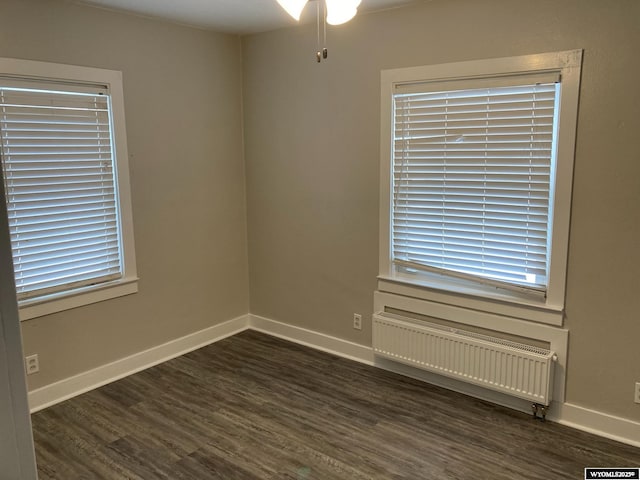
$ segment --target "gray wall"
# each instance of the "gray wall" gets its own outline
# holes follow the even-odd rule
[[[578,129],[565,324],[571,330],[567,378],[567,400],[573,404],[640,421],[640,405],[633,403],[634,382],[640,381],[639,315],[640,233],[640,147],[637,138],[640,127],[638,79],[640,75],[640,3],[636,0],[436,0],[394,10],[359,16],[348,25],[329,29],[329,60],[315,64],[315,24],[251,36],[243,39],[245,139],[245,158],[247,173],[251,313],[364,344],[370,344],[370,317],[377,272],[380,69],[583,48],[585,53]],[[351,329],[352,312],[361,312],[366,320],[362,333]]]
[[[123,76],[137,261],[140,293],[23,322],[24,354],[39,353],[41,373],[28,377],[31,390],[249,312],[248,296],[244,167],[242,160],[241,116],[241,43],[237,37],[203,31],[59,1],[47,0],[0,0],[0,56],[122,70]]]

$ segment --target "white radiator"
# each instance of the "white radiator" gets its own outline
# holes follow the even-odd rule
[[[387,358],[433,372],[502,392],[543,405],[550,405],[552,391],[554,362],[557,358],[554,352],[545,349],[484,335],[426,322],[388,313],[376,313],[373,317],[373,349],[375,354]]]

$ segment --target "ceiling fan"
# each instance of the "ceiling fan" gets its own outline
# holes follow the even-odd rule
[[[318,49],[316,53],[317,63],[328,57],[328,52],[325,46],[320,50],[320,7],[323,6],[323,13],[322,17],[324,24],[324,44],[326,44],[326,24],[335,25],[339,25],[347,22],[353,18],[357,12],[357,8],[360,4],[362,0],[277,0],[281,7],[298,22],[307,3],[311,1],[316,1],[316,9],[318,37]]]
[[[332,25],[339,25],[347,22],[353,18],[357,12],[357,8],[362,0],[315,0],[325,5],[326,17],[326,22]],[[277,0],[284,10],[298,22],[302,11],[309,0]]]

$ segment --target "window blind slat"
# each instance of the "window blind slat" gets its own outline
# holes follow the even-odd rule
[[[539,260],[543,260],[545,255],[544,244],[528,247],[522,247],[522,241],[515,242],[488,242],[483,253],[483,258],[492,257],[498,259],[502,258],[507,259],[521,259],[521,254],[525,254],[529,258],[535,258]],[[405,244],[406,251],[416,251],[420,250],[420,253],[435,252],[442,253],[442,249],[439,246],[439,239],[434,238],[430,240],[420,240],[407,241]],[[475,252],[475,238],[469,237],[464,238],[456,237],[446,237],[450,247],[449,252],[465,252],[471,255]],[[504,252],[508,247],[509,253]]]
[[[20,290],[18,294],[18,299],[26,299],[56,293],[61,291],[61,284],[65,285],[64,290],[71,290],[85,286],[93,285],[119,279],[121,275],[115,267],[108,270],[96,268],[89,268],[75,274],[61,275],[44,279],[37,282],[29,282],[19,283],[16,278],[16,288]]]
[[[40,273],[49,275],[54,272],[70,271],[70,265],[74,265],[76,269],[80,266],[96,265],[111,260],[115,262],[118,254],[116,246],[109,251],[105,251],[99,250],[91,252],[82,252],[81,254],[57,256],[55,260],[50,262],[46,271],[39,267],[37,259],[33,258],[31,262],[25,262],[24,272],[36,271]]]
[[[475,224],[463,221],[455,222],[450,221],[445,224],[442,222],[433,221],[431,222],[415,223],[399,225],[394,222],[394,227],[399,236],[406,234],[421,235],[427,235],[431,234],[439,238],[446,236],[452,236],[455,232],[462,236],[466,233],[477,233],[488,236],[521,237],[531,238],[533,242],[536,239],[546,239],[545,233],[544,224],[534,225],[528,225],[526,230],[519,228],[503,228],[498,224],[489,225],[479,222]],[[435,229],[438,233],[432,233]]]
[[[22,246],[17,253],[23,258],[31,257],[42,254],[44,256],[53,252],[60,252],[64,253],[73,249],[91,249],[99,245],[102,249],[111,248],[111,245],[117,245],[117,238],[114,237],[114,240],[110,243],[105,242],[104,236],[98,235],[99,236],[92,237],[86,236],[79,240],[72,240],[68,239],[62,242],[58,242],[54,246],[49,243],[44,243],[37,245],[32,244],[28,246]]]
[[[20,242],[28,245],[28,242],[49,239],[53,244],[59,236],[72,237],[77,235],[90,234],[97,232],[104,232],[105,238],[109,236],[115,225],[115,217],[110,220],[105,219],[91,222],[77,223],[70,225],[59,226],[55,225],[48,225],[40,227],[35,225],[31,225],[25,228],[22,228],[15,233],[11,234],[11,238],[16,242]],[[117,236],[113,235],[114,239]]]
[[[9,219],[11,221],[17,221],[18,217],[27,218],[42,216],[57,215],[65,215],[70,214],[81,215],[85,212],[90,213],[98,211],[104,211],[106,203],[101,202],[99,199],[90,203],[79,203],[63,205],[39,206],[37,203],[32,206],[28,206],[20,209],[16,209],[10,214]]]
[[[539,259],[533,258],[533,256],[523,259],[520,257],[510,257],[485,255],[480,259],[471,252],[459,251],[456,250],[447,252],[446,259],[442,252],[435,249],[430,251],[426,249],[420,249],[419,251],[407,252],[415,259],[412,261],[421,261],[425,263],[429,263],[440,268],[447,268],[447,264],[454,270],[464,271],[465,267],[469,269],[470,273],[473,271],[482,270],[487,273],[491,272],[496,277],[504,274],[508,272],[514,274],[523,268],[528,268],[531,274],[544,275],[545,269],[540,268],[536,269],[531,267],[531,263],[538,263]]]

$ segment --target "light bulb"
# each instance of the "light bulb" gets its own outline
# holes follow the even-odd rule
[[[309,0],[277,0],[278,2],[285,11],[297,21],[299,21],[302,11]]]
[[[339,25],[347,22],[355,16],[357,12],[357,8],[361,2],[361,0],[326,0],[327,12],[327,23],[334,25]]]

